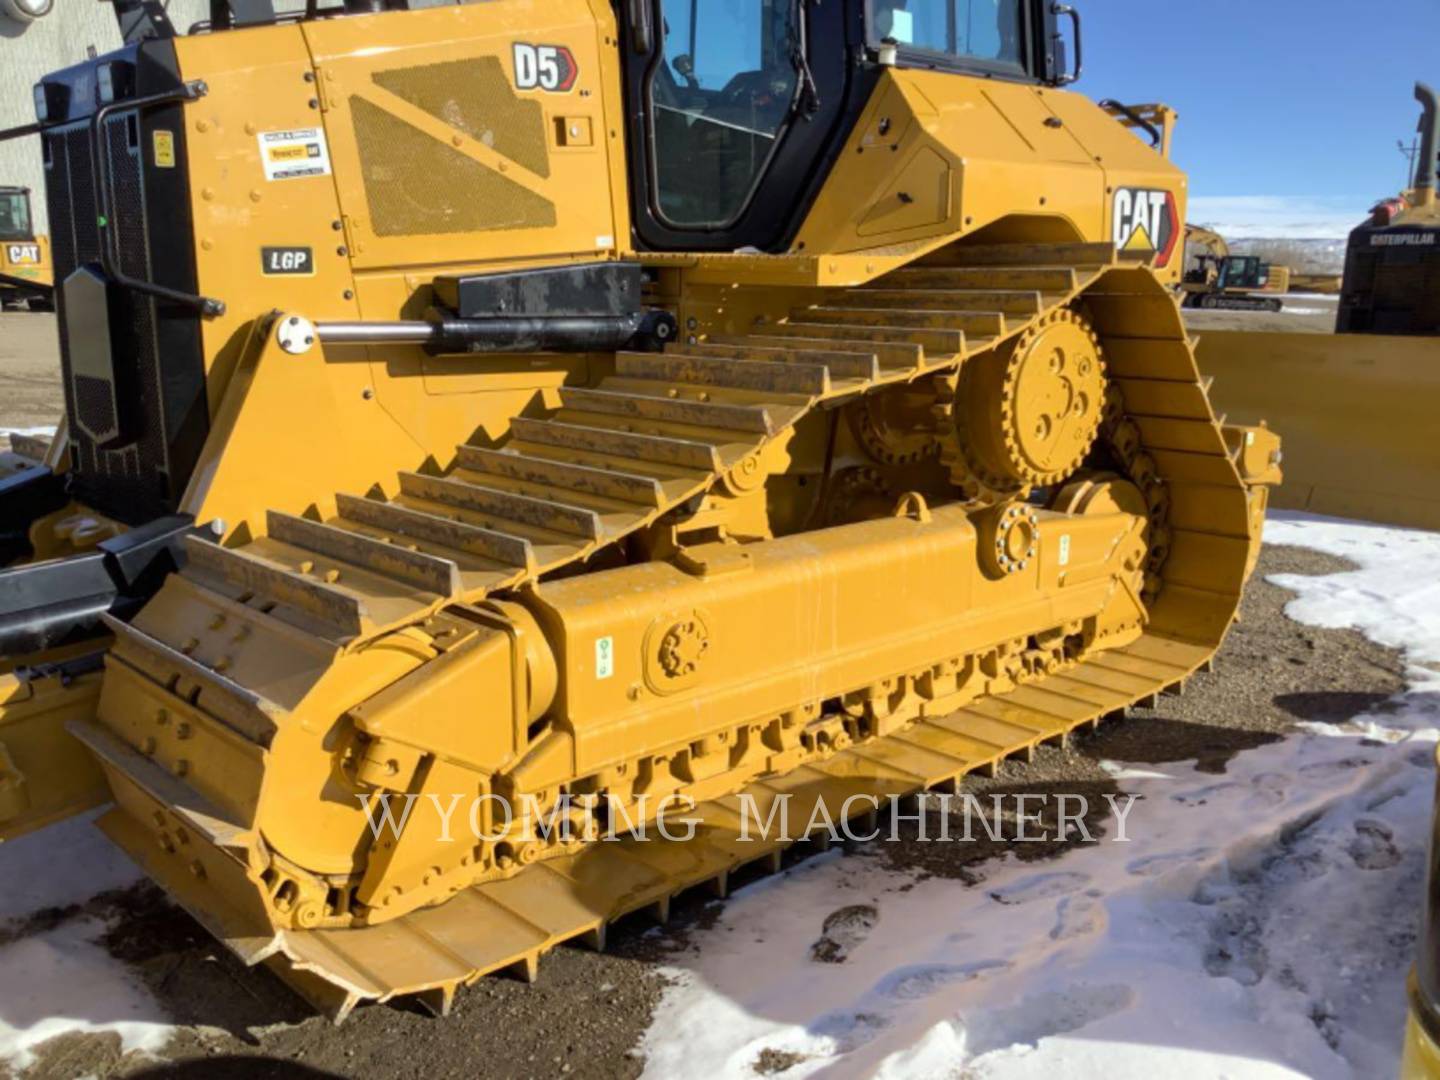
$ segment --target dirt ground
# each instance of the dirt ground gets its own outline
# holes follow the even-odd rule
[[[55,425],[63,409],[55,318],[52,313],[0,312],[0,430]]]
[[[40,913],[26,926],[0,927],[0,941],[91,913],[114,918],[106,946],[142,978],[181,1027],[160,1063],[121,1055],[117,1036],[67,1036],[47,1044],[25,1080],[94,1076],[229,1077],[492,1076],[633,1077],[644,1067],[639,1045],[664,987],[661,965],[690,947],[689,932],[714,918],[716,902],[700,895],[680,899],[667,928],[631,921],[613,928],[607,954],[563,947],[545,959],[536,985],[489,977],[460,995],[453,1014],[442,1021],[407,1003],[362,1008],[340,1029],[313,1015],[269,972],[244,968],[150,885],[98,898],[84,909]],[[1236,753],[1281,738],[1301,719],[1340,720],[1382,702],[1402,687],[1400,658],[1352,632],[1317,630],[1288,621],[1281,612],[1288,593],[1263,581],[1265,573],[1334,573],[1342,561],[1293,548],[1267,548],[1245,602],[1243,620],[1229,636],[1214,673],[1196,677],[1185,692],[1061,748],[1044,749],[1029,763],[1008,763],[995,778],[970,781],[974,792],[1067,792],[1097,796],[1116,787],[1099,763],[1105,759],[1155,763],[1193,759],[1219,774]],[[60,400],[53,342],[53,315],[0,314],[0,428],[54,423]],[[954,879],[959,887],[975,887],[1003,845],[902,842],[859,845],[850,857],[885,859],[899,872]],[[1246,327],[1287,317],[1203,312],[1205,320],[1241,320]],[[1023,844],[1025,858],[1052,857],[1058,848]],[[825,958],[828,921],[816,927],[815,956]],[[759,1061],[757,1071],[772,1071],[785,1063]],[[1324,323],[1320,315],[1291,315],[1290,319]],[[830,918],[842,921],[855,913],[837,910]]]
[[[1284,298],[1284,310],[1279,313],[1234,311],[1212,311],[1186,310],[1184,314],[1187,324],[1193,330],[1202,332],[1206,329],[1296,333],[1333,333],[1335,326],[1338,296],[1295,294]]]
[[[114,918],[106,946],[135,970],[182,1028],[164,1053],[167,1064],[121,1056],[116,1036],[68,1036],[47,1044],[24,1080],[59,1080],[77,1075],[169,1077],[427,1077],[635,1077],[644,1065],[638,1046],[665,985],[660,966],[690,948],[689,932],[713,919],[717,902],[700,895],[681,898],[666,928],[634,920],[613,928],[607,954],[566,946],[548,956],[533,987],[495,976],[461,993],[452,1016],[440,1020],[404,1003],[362,1008],[340,1029],[313,1015],[268,971],[245,969],[149,885],[101,897],[86,908],[36,915],[34,929],[90,913]],[[1099,763],[1108,760],[1154,763],[1198,759],[1204,768],[1221,774],[1234,754],[1284,737],[1299,720],[1340,720],[1380,704],[1403,687],[1401,658],[1352,631],[1317,630],[1292,622],[1281,613],[1289,594],[1262,579],[1273,573],[1327,574],[1346,568],[1342,560],[1300,549],[1273,547],[1265,549],[1242,613],[1212,673],[1195,677],[1183,695],[1167,697],[1063,748],[1042,749],[1031,763],[1009,762],[995,778],[969,781],[974,792],[1076,793],[1103,807],[1098,795],[1118,789]],[[1002,844],[930,844],[905,840],[856,846],[850,857],[884,859],[898,872],[954,880],[969,889],[986,880],[986,861],[1003,852]],[[814,956],[823,961],[831,941],[831,924],[857,915],[842,909],[815,927]],[[1061,845],[1025,844],[1016,849],[1026,859],[1054,857]],[[7,927],[10,936],[33,928]]]

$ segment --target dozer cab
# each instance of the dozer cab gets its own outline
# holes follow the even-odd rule
[[[102,767],[114,805],[100,826],[246,962],[267,962],[319,1007],[341,1017],[358,1002],[414,993],[442,1012],[470,980],[507,967],[532,976],[544,951],[643,909],[663,918],[673,894],[777,859],[791,836],[746,827],[749,813],[801,823],[862,817],[892,797],[944,785],[1178,687],[1216,652],[1254,564],[1279,442],[1267,429],[1223,427],[1212,414],[1172,290],[1180,269],[1185,177],[1116,117],[1065,87],[1080,53],[1078,12],[1030,0],[777,2],[513,0],[447,6],[358,1],[277,19],[264,2],[234,0],[182,37],[154,4],[121,4],[126,47],[44,78],[36,92],[56,259],[68,425],[50,463],[4,493],[23,539],[0,593],[16,677],[84,662],[45,715],[0,719],[0,734],[66,731]],[[33,800],[66,772],[63,763],[11,752]]]
[[[0,185],[0,306],[7,309],[25,305],[38,310],[49,310],[52,303],[52,280],[48,237],[34,233],[29,188]]]
[[[1440,530],[1440,447],[1432,435],[1440,392],[1440,205],[1436,191],[1437,148],[1440,144],[1440,112],[1433,89],[1419,82],[1414,94],[1421,107],[1421,140],[1413,186],[1398,197],[1382,201],[1350,235],[1335,334],[1204,331],[1200,336],[1201,369],[1216,378],[1215,407],[1239,422],[1268,420],[1286,432],[1286,485],[1277,494],[1277,505],[1354,518]]]

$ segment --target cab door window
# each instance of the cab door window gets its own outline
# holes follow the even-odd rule
[[[24,192],[0,192],[0,240],[30,240],[32,235],[30,222],[28,199]]]
[[[1026,23],[1028,0],[871,0],[871,36],[875,41],[895,44],[905,49],[956,59],[964,66],[991,68],[1016,74],[1025,73],[1027,58]]]
[[[652,124],[654,189],[657,216],[669,226],[690,229],[719,229],[735,221],[745,209],[789,121],[801,86],[796,64],[804,45],[795,21],[801,6],[798,0],[661,0],[662,49],[649,81]]]

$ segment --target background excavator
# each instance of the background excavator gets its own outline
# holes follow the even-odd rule
[[[29,188],[0,185],[0,307],[9,308],[25,305],[37,310],[51,310],[53,305],[53,286],[48,237],[34,232]]]
[[[1187,225],[1185,233],[1186,249],[1186,269],[1180,285],[1183,306],[1206,309],[1245,310],[1278,312],[1284,307],[1280,296],[1288,291],[1290,284],[1289,268],[1275,266],[1255,255],[1242,256],[1232,255],[1227,243],[1219,233],[1199,226]],[[1271,293],[1280,295],[1256,295],[1260,293]]]
[[[1433,90],[1417,83],[1421,139],[1413,186],[1395,199],[1384,201],[1350,235],[1335,335],[1204,331],[1198,346],[1202,370],[1216,377],[1216,408],[1242,423],[1267,419],[1286,432],[1286,486],[1277,493],[1277,506],[1440,530],[1440,445],[1431,435],[1440,397],[1440,206],[1436,191],[1437,148],[1440,144],[1440,115]]]
[[[239,957],[267,965],[330,1014],[407,993],[444,1012],[461,986],[502,968],[533,976],[542,953],[571,938],[602,946],[607,924],[702,884],[722,894],[737,868],[776,865],[788,835],[745,835],[748,811],[801,823],[863,817],[891,797],[947,784],[1183,685],[1215,652],[1236,614],[1280,456],[1275,434],[1216,422],[1172,291],[1182,264],[1185,177],[1109,112],[1064,87],[1078,75],[1080,14],[1033,0],[884,4],[689,0],[511,0],[442,6],[368,0],[278,17],[264,0],[217,0],[209,21],[180,36],[157,3],[117,0],[126,46],[41,80],[33,132],[45,143],[68,418],[47,456],[0,484],[10,564],[0,577],[0,636],[9,684],[0,708],[10,832],[109,796],[101,827]],[[679,800],[690,829],[642,837]],[[394,800],[405,811],[387,830],[371,813]]]

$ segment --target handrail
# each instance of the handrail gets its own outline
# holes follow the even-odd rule
[[[205,317],[214,317],[225,313],[225,304],[219,300],[170,288],[151,281],[130,277],[120,269],[118,250],[114,250],[111,203],[106,162],[102,140],[104,123],[114,111],[125,109],[139,110],[174,101],[194,101],[208,93],[208,86],[202,80],[192,80],[175,89],[128,100],[118,100],[104,105],[93,114],[90,121],[90,148],[96,184],[98,244],[101,265],[107,276],[117,284],[135,291],[195,308]]]

